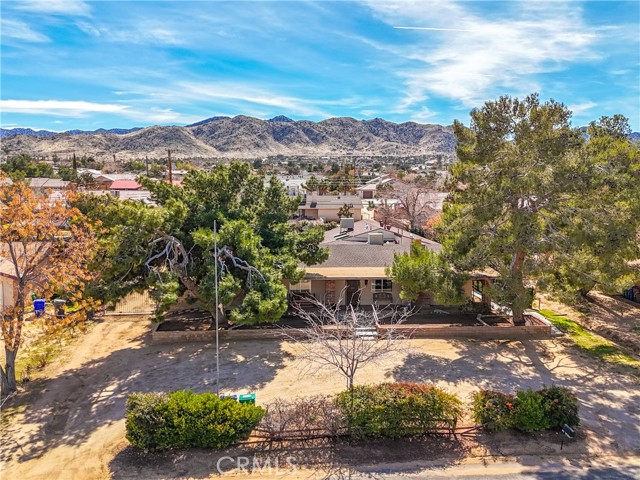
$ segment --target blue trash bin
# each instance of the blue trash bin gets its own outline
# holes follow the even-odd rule
[[[33,303],[34,303],[34,311],[36,316],[40,316],[41,315],[45,312],[45,308],[46,300],[44,299],[35,299]]]

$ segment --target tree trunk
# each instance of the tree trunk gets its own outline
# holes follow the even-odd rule
[[[596,283],[597,282],[593,281],[588,284],[590,285],[583,285],[579,290],[580,295],[584,298],[587,298],[588,295],[591,290],[596,286]]]
[[[352,389],[353,385],[353,376],[351,375],[349,376],[347,376],[347,389],[350,390]]]
[[[525,253],[521,250],[516,250],[513,255],[510,267],[510,272],[511,280],[516,298],[515,298],[511,307],[512,311],[512,316],[514,325],[519,326],[525,326],[524,312],[527,301],[527,293],[524,285],[523,266],[525,258]]]
[[[15,367],[16,351],[12,351],[5,347],[5,354],[6,360],[4,369],[0,369],[1,389],[0,395],[5,396],[17,390]]]

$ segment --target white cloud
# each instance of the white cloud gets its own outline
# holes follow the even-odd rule
[[[337,101],[317,101],[290,96],[279,95],[270,91],[236,83],[210,83],[180,82],[175,87],[163,94],[170,97],[177,97],[187,100],[198,99],[202,101],[213,100],[231,103],[245,102],[251,104],[275,108],[280,111],[298,115],[331,116],[320,107],[325,105],[340,104],[347,104],[352,100],[348,99]],[[157,91],[156,95],[161,96]]]
[[[35,100],[0,100],[0,110],[7,113],[45,114],[49,115],[78,117],[79,116],[84,116],[90,113],[123,113],[127,111],[128,107],[124,105],[110,104],[103,104],[84,101]]]
[[[20,10],[43,14],[45,14],[79,16],[86,16],[90,14],[90,8],[87,2],[80,0],[21,0],[20,2],[16,2],[15,8]]]
[[[131,25],[117,27],[83,21],[76,22],[76,26],[83,32],[88,35],[95,37],[99,37],[105,41],[116,43],[137,44],[157,44],[178,46],[183,45],[187,45],[186,35],[178,30],[163,26],[154,21],[141,21]]]
[[[599,105],[597,103],[590,101],[569,105],[568,108],[572,111],[574,115],[580,115],[584,114],[588,112]]]
[[[404,55],[413,65],[399,73],[405,82],[406,92],[400,108],[405,108],[423,101],[431,94],[456,100],[467,106],[474,106],[499,92],[522,94],[538,88],[534,75],[564,69],[568,63],[596,58],[591,49],[597,38],[596,31],[583,22],[579,5],[548,2],[533,6],[519,2],[510,5],[515,10],[510,18],[485,18],[466,10],[462,5],[452,2],[440,2],[436,4],[397,2],[367,2],[378,17],[390,25],[410,24],[434,31],[406,32],[412,42]]]
[[[422,123],[426,123],[430,119],[431,119],[437,115],[436,113],[432,111],[427,107],[423,106],[416,112],[411,115],[411,120],[415,122]]]
[[[96,103],[84,101],[37,100],[0,100],[0,112],[11,113],[80,118],[86,117],[92,114],[110,114],[124,116],[141,122],[166,123],[192,123],[201,119],[200,116],[183,114],[175,111],[170,108],[151,107],[145,108],[133,108],[129,105]]]
[[[2,18],[0,23],[1,27],[1,35],[3,40],[7,38],[29,42],[40,43],[48,42],[51,40],[45,35],[32,29],[30,26],[23,22],[18,20],[13,20]]]

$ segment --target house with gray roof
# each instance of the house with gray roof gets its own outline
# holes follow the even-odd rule
[[[305,267],[306,275],[300,283],[288,286],[293,295],[312,296],[328,304],[347,304],[374,305],[401,304],[400,287],[394,284],[386,275],[385,268],[391,265],[395,254],[410,253],[412,244],[418,243],[435,252],[442,250],[440,244],[398,228],[383,228],[380,223],[369,220],[357,220],[350,218],[342,218],[339,226],[326,232],[324,241],[319,245],[329,251],[328,259],[323,264]]]
[[[342,218],[338,227],[325,232],[325,237],[320,246],[328,250],[328,259],[320,265],[305,266],[305,276],[299,284],[288,285],[291,299],[299,301],[312,297],[330,305],[401,305],[405,303],[400,297],[401,288],[386,275],[386,267],[391,267],[395,255],[410,254],[412,245],[418,244],[434,252],[441,252],[442,246],[436,242],[397,227],[383,226],[378,222],[370,220],[355,220],[351,218]],[[498,273],[490,269],[471,273],[463,287],[463,293],[471,301],[488,303],[492,300],[482,292],[498,277]]]
[[[299,209],[299,214],[303,217],[327,221],[340,221],[339,212],[345,205],[349,205],[352,218],[357,221],[362,220],[362,210],[364,206],[362,199],[355,195],[322,195],[317,192],[313,192],[305,195]]]

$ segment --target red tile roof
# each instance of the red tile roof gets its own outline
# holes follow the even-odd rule
[[[137,182],[133,180],[116,180],[111,183],[109,190],[138,190],[143,187]]]

